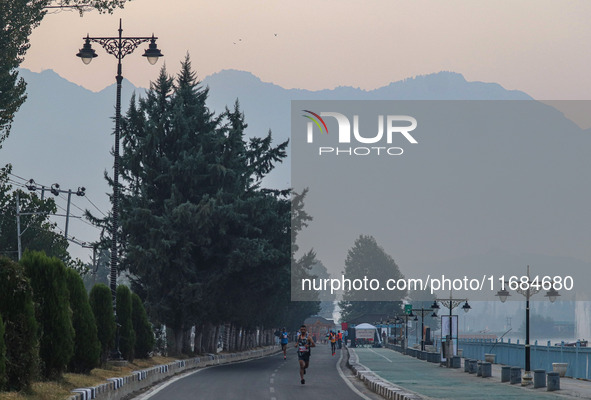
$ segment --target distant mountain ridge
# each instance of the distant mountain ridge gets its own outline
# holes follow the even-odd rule
[[[104,170],[111,172],[115,100],[115,83],[98,92],[93,92],[69,81],[50,69],[38,73],[20,68],[20,75],[28,82],[27,99],[16,116],[11,134],[0,151],[0,164],[13,163],[13,173],[47,186],[57,182],[64,188],[86,187],[88,196],[104,211],[111,209],[106,194],[110,191],[103,177]],[[532,99],[523,92],[506,90],[496,83],[468,82],[460,73],[442,72],[410,78],[369,91],[346,86],[316,91],[301,89],[285,89],[275,84],[263,81],[251,73],[237,70],[224,70],[203,78],[202,85],[209,87],[208,107],[218,114],[238,100],[248,124],[247,133],[252,136],[261,136],[272,130],[275,143],[290,139],[290,101],[301,99],[337,100],[393,99],[484,99],[488,100],[513,99]],[[284,188],[290,186],[290,168],[288,162],[278,166],[267,182],[267,186]],[[85,241],[96,240],[96,232],[74,219],[70,228],[74,235]],[[136,87],[124,78],[122,94],[123,113],[127,109],[132,93],[142,97],[146,89]],[[75,200],[82,206],[82,198]],[[78,227],[82,233],[75,234]]]

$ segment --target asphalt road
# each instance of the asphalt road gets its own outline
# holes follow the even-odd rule
[[[250,361],[200,369],[186,375],[179,379],[176,378],[152,389],[135,399],[140,400],[226,399],[255,400],[313,400],[317,399],[360,400],[374,400],[382,398],[370,392],[355,378],[344,364],[345,351],[341,354],[338,349],[335,356],[330,355],[330,345],[319,345],[312,350],[310,365],[307,371],[305,384],[300,384],[299,366],[294,348],[290,346],[286,361],[281,353]]]

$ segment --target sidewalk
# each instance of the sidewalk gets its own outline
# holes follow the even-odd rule
[[[560,383],[561,390],[547,393],[546,388],[533,389],[533,385],[526,387],[500,382],[501,365],[493,363],[492,377],[488,378],[478,377],[474,374],[465,373],[463,368],[455,369],[441,367],[437,364],[421,360],[385,348],[349,348],[352,359],[357,358],[357,362],[384,380],[428,399],[526,399],[539,399],[543,400],[571,398],[586,399],[591,399],[591,382],[567,378],[561,378]]]

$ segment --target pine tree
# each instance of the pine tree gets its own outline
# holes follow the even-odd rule
[[[31,286],[22,266],[4,257],[0,257],[0,313],[3,318],[5,330],[4,335],[4,340],[6,348],[6,374],[7,382],[5,386],[7,390],[27,390],[30,386],[32,378],[36,375],[39,361],[38,352],[38,326],[35,316],[35,312]]]
[[[132,302],[130,289],[124,285],[118,285],[116,293],[116,299],[117,321],[120,327],[119,332],[120,337],[119,348],[124,359],[132,362],[134,358],[134,350],[136,338],[132,322]]]
[[[101,346],[98,337],[96,323],[89,302],[88,295],[86,291],[81,277],[74,269],[67,269],[67,282],[70,295],[70,307],[72,310],[72,321],[75,333],[74,350],[74,354],[69,364],[69,370],[73,372],[82,373],[87,373],[99,365]]]
[[[109,354],[110,349],[112,349],[114,345],[115,335],[116,331],[115,318],[113,311],[112,297],[110,289],[105,284],[96,284],[91,290],[89,297],[89,301],[95,320],[97,328],[98,338],[101,345],[101,364],[105,363]]]
[[[132,319],[133,329],[136,334],[136,339],[134,351],[136,358],[148,358],[153,350],[155,343],[155,339],[152,327],[149,321],[144,306],[138,294],[132,293]]]
[[[353,247],[349,250],[346,258],[344,275],[350,280],[367,278],[376,279],[383,284],[389,279],[398,280],[404,278],[392,257],[388,255],[372,236],[360,235],[355,241]],[[381,300],[383,292],[367,290],[359,291],[351,289],[344,292],[343,299],[339,304],[341,311],[341,320],[345,321],[368,313],[393,315],[402,314],[402,300],[407,294],[406,290],[388,291],[388,301]]]
[[[34,299],[37,305],[36,315],[40,326],[40,347],[41,369],[43,376],[49,379],[58,379],[65,370],[74,352],[74,330],[72,324],[72,312],[69,305],[69,293],[66,280],[66,267],[60,259],[47,257],[44,253],[28,251],[23,256],[20,262],[24,266],[32,285]]]

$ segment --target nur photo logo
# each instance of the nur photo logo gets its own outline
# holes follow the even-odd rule
[[[323,117],[332,117],[338,124],[338,134],[330,140],[339,142],[336,146],[318,146],[318,155],[341,155],[356,156],[379,155],[402,155],[404,151],[402,147],[392,145],[395,137],[402,137],[411,144],[419,143],[410,133],[417,128],[417,120],[413,117],[405,115],[377,115],[377,133],[360,132],[360,116],[356,114],[352,115],[352,125],[350,118],[343,113],[322,111],[317,113],[309,110],[302,110],[305,114],[301,115],[309,120],[306,125],[306,142],[313,145],[315,132],[328,135],[329,133],[328,127]],[[342,146],[347,144],[360,144],[364,146]],[[327,144],[324,139],[322,144]]]

